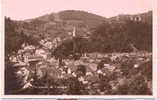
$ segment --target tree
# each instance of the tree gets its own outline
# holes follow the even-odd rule
[[[8,55],[9,55],[13,52],[17,52],[17,50],[19,50],[24,41],[22,37],[16,30],[17,26],[14,21],[13,22],[10,18],[6,18],[5,16],[5,54],[6,56],[4,57],[8,57]]]
[[[149,24],[145,22],[127,21],[126,24],[127,28],[127,32],[130,42],[135,45],[136,48],[140,50],[152,51],[152,24]]]
[[[107,23],[109,22],[104,22],[103,24],[98,27],[97,28],[94,33],[93,33],[91,37],[92,43],[91,42],[93,49],[93,51],[106,52],[126,52],[130,51],[128,45],[127,46],[128,42],[128,38],[126,33],[124,32],[126,32],[126,28],[124,24],[123,23],[115,22]]]
[[[70,55],[74,55],[72,56],[75,57],[75,54],[79,54],[81,56],[84,52],[88,52],[87,51],[88,40],[85,39],[80,37],[76,37],[72,39],[68,39],[63,41],[62,42],[52,53],[55,57],[60,58],[66,58],[70,56]],[[75,44],[75,49],[74,47]]]

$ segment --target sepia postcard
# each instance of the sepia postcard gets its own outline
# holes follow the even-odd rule
[[[109,96],[109,98],[120,96],[122,97],[153,97],[155,94],[155,78],[153,73],[155,73],[154,62],[157,57],[154,52],[157,51],[154,46],[155,37],[154,32],[154,18],[155,11],[153,8],[153,0],[2,0],[2,26],[1,43],[2,41],[1,59],[2,95],[4,98],[8,97],[19,98],[35,98],[44,97],[48,98],[55,97],[78,97],[78,100],[87,100],[83,97],[96,97],[96,98]],[[138,100],[154,100],[152,99],[135,99]],[[10,100],[12,99],[3,99],[6,100]],[[54,100],[58,99],[50,99]]]

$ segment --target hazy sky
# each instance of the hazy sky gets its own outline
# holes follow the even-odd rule
[[[57,12],[63,10],[82,10],[97,14],[102,16],[109,17],[114,16],[120,14],[132,14],[145,12],[149,10],[152,10],[152,0],[2,0],[3,14],[8,17],[10,17],[13,19],[21,20],[26,19],[37,17],[48,13]]]

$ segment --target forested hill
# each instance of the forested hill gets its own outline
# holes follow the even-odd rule
[[[78,34],[76,35],[84,35],[92,33],[90,32],[92,31],[106,20],[106,18],[93,14],[83,11],[65,10],[67,11],[62,11],[57,13],[53,13],[38,17],[38,18],[31,19],[23,21],[17,21],[18,24],[21,29],[22,30],[23,30],[25,34],[30,35],[34,34],[35,35],[39,36],[39,35],[43,37],[51,37],[52,39],[55,37],[67,37],[69,32],[72,32],[74,26],[78,29],[76,30]]]
[[[45,38],[49,38],[53,40],[54,38],[59,37],[62,39],[69,37],[69,34],[73,29],[75,25],[76,29],[77,36],[90,36],[89,40],[90,40],[89,44],[87,44],[89,47],[89,51],[92,52],[98,51],[103,52],[128,52],[133,51],[133,47],[134,48],[138,50],[151,51],[152,49],[152,11],[151,11],[144,13],[133,15],[119,15],[111,18],[107,18],[83,11],[69,10],[65,10],[67,11],[62,11],[57,13],[53,13],[42,16],[32,19],[21,21],[12,21],[11,19],[5,18],[6,23],[5,26],[6,41],[8,41],[10,37],[11,38],[15,37],[16,38],[20,35],[26,36],[24,38],[28,37],[28,39],[31,39],[32,43],[37,42],[42,39]],[[20,40],[20,38],[19,37],[16,41]]]
[[[121,15],[113,17],[108,19],[108,21],[99,26],[91,36],[92,39],[94,44],[91,45],[94,45],[93,48],[97,49],[94,51],[111,52],[126,52],[135,51],[139,51],[143,50],[144,51],[151,51],[152,49],[152,11],[150,11],[148,12],[135,15]]]

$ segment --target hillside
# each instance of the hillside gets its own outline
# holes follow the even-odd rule
[[[108,21],[103,23],[103,24],[96,28],[95,32],[91,35],[93,49],[96,49],[93,51],[110,52],[122,52],[141,51],[150,51],[151,53],[152,47],[152,13],[150,10],[150,12],[134,15],[121,15],[113,17],[108,19]]]
[[[105,19],[106,18],[97,15],[82,11],[74,11],[68,10],[66,11],[59,12],[57,13],[53,13],[46,15],[38,17],[38,18],[26,20],[24,21],[17,21],[17,23],[19,26],[19,31],[23,31],[25,33],[23,34],[32,35],[30,36],[34,35],[36,37],[49,37],[53,39],[53,38],[58,37],[58,36],[62,38],[67,37],[69,32],[72,32],[74,26],[76,27],[77,35],[83,36],[82,35],[90,34],[92,30],[98,26],[98,25],[102,24]]]
[[[100,24],[107,19],[105,18],[101,16],[100,16],[90,13],[83,11],[68,10],[66,11],[59,12],[60,17],[61,19],[67,21],[71,22],[75,21],[73,22],[78,21],[79,23],[79,21],[85,24],[86,24],[86,26],[90,28],[91,30],[91,28],[95,28],[96,26]]]
[[[70,37],[72,30],[73,32],[74,26],[76,29],[76,35],[79,36],[90,36],[90,41],[88,45],[89,47],[88,51],[93,52],[97,51],[106,52],[128,52],[133,51],[132,47],[135,47],[135,49],[147,51],[151,51],[152,45],[152,11],[151,11],[144,13],[133,15],[120,15],[113,17],[109,18],[105,18],[94,14],[83,11],[69,10],[65,10],[67,11],[62,11],[57,13],[53,13],[41,16],[36,18],[23,21],[15,21],[16,27],[17,32],[21,34],[21,33],[24,34],[29,37],[35,38],[35,40],[40,40],[46,38],[50,38],[48,39],[53,40],[55,38],[59,37],[62,39],[66,39],[64,38]],[[105,50],[105,48],[107,49],[109,50]],[[143,38],[140,37],[143,36]]]

